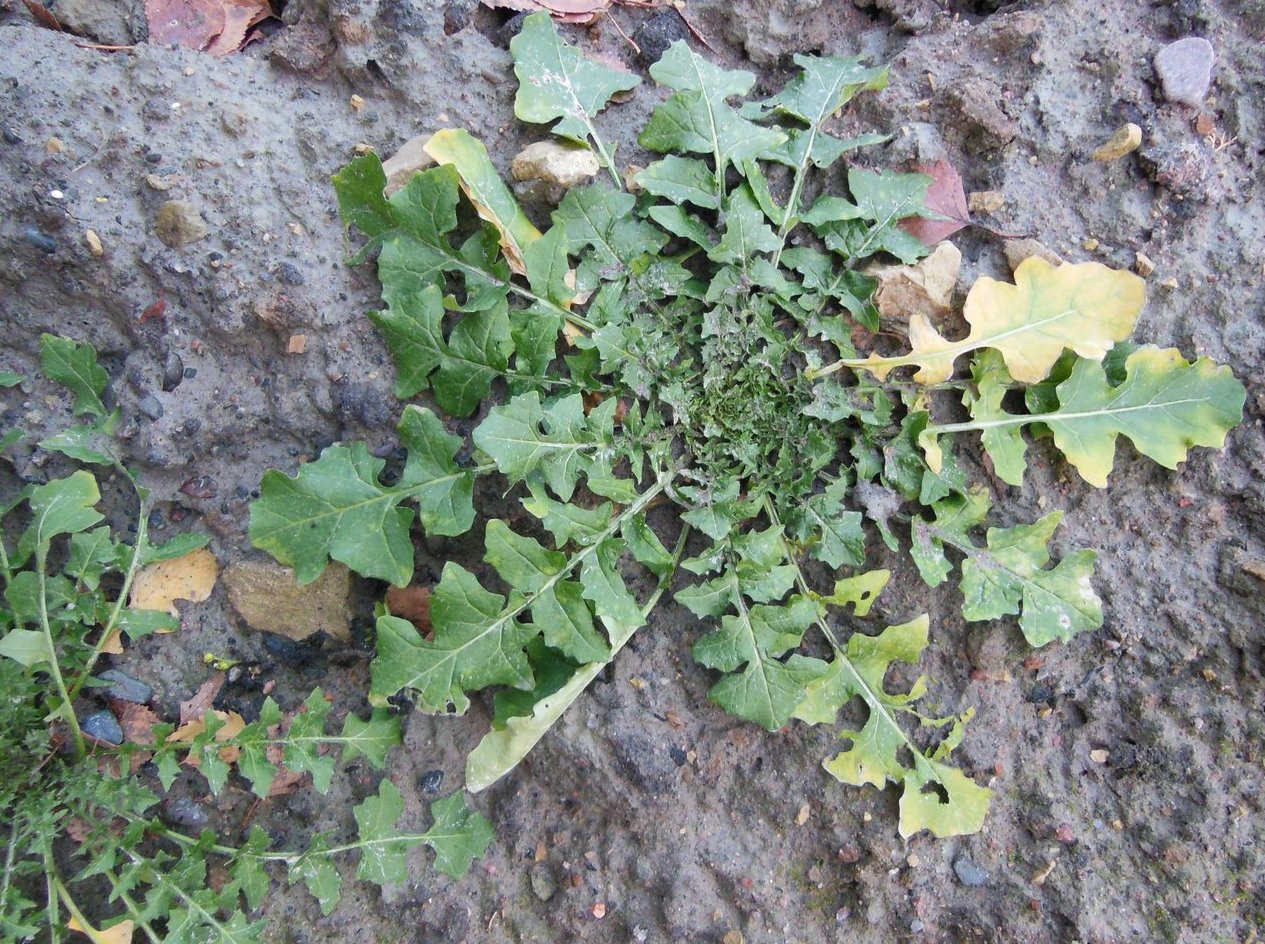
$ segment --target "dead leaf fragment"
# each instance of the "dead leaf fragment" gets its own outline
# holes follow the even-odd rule
[[[911,218],[901,221],[900,227],[908,233],[927,245],[934,245],[970,224],[967,200],[961,177],[952,164],[946,161],[939,161],[931,165],[915,165],[915,171],[931,176],[932,182],[925,196],[926,208],[946,219]]]
[[[165,45],[175,44],[184,48],[207,52],[216,56],[224,56],[240,48],[245,42],[249,29],[273,14],[268,0],[146,0],[145,6],[150,42]]]
[[[951,243],[941,242],[932,253],[914,265],[874,266],[867,269],[866,274],[876,278],[879,283],[874,296],[881,317],[904,322],[918,313],[933,318],[941,318],[950,310],[962,260],[961,252]]]
[[[591,23],[598,13],[603,12],[611,6],[613,0],[481,0],[484,6],[494,9],[506,9],[518,12],[535,12],[543,10],[550,13],[552,17],[560,22],[579,24]]]
[[[50,30],[62,32],[63,28],[55,15],[47,8],[33,0],[23,0],[24,5],[39,25]]]
[[[432,592],[431,588],[417,585],[412,585],[405,587],[389,587],[386,596],[386,606],[391,615],[407,620],[426,638],[430,638],[432,630],[431,613],[431,604]]]
[[[224,722],[215,732],[215,741],[222,742],[230,740],[238,736],[246,726],[244,719],[239,713],[232,711],[227,712],[211,710],[215,717]],[[207,713],[183,724],[166,738],[167,743],[190,743],[206,730],[207,725],[205,719]],[[226,763],[236,763],[240,756],[240,747],[232,745],[219,749],[219,756]],[[195,768],[200,766],[200,757],[190,754],[183,763]]]
[[[180,703],[179,725],[183,726],[190,721],[201,717],[211,706],[226,681],[226,673],[218,672],[202,684],[192,698]]]
[[[67,923],[67,928],[73,931],[77,931],[87,936],[93,944],[131,944],[135,927],[134,922],[128,918],[104,929],[97,929],[90,925],[81,925],[79,921],[72,916]]]
[[[202,602],[208,598],[219,574],[219,565],[214,555],[204,547],[178,558],[155,562],[141,569],[137,574],[133,583],[129,605],[133,609],[165,610],[175,617],[180,617],[174,601],[178,599],[193,602]]]
[[[247,559],[234,562],[225,568],[223,578],[230,603],[242,620],[252,629],[279,634],[298,642],[322,631],[335,640],[345,641],[350,639],[351,614],[348,599],[351,587],[350,571],[342,563],[332,563],[312,584],[299,585],[292,570],[270,560]]]
[[[811,807],[809,803],[805,802],[801,804],[794,821],[796,826],[801,827],[807,823],[811,815]]]
[[[119,701],[115,713],[124,735],[125,742],[142,746],[148,746],[153,744],[152,726],[160,721],[157,714],[147,706],[133,703]]]

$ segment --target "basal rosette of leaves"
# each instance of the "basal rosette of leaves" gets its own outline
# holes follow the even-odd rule
[[[542,233],[526,218],[477,139],[461,129],[437,131],[426,148],[438,163],[387,199],[381,163],[370,153],[334,178],[344,221],[368,239],[356,261],[376,256],[385,307],[370,315],[392,352],[401,400],[427,392],[435,407],[406,405],[398,429],[403,465],[389,483],[363,443],[332,446],[293,476],[269,471],[250,515],[252,541],[312,581],[331,559],[398,586],[414,579],[414,521],[429,535],[460,536],[473,527],[476,477],[508,483],[535,525],[486,522],[484,559],[496,576],[487,582],[450,561],[433,591],[431,636],[398,617],[379,616],[371,696],[380,705],[402,695],[430,713],[466,712],[472,692],[496,689],[493,728],[468,758],[467,788],[481,791],[513,768],[641,626],[666,592],[699,617],[694,659],[718,674],[709,697],[728,712],[775,732],[792,721],[840,726],[840,747],[824,768],[845,784],[900,785],[900,832],[950,836],[980,829],[992,794],[951,764],[972,710],[940,718],[919,709],[927,678],[900,692],[884,681],[892,662],[917,663],[929,640],[926,615],[873,632],[857,627],[890,575],[867,567],[867,545],[876,534],[894,550],[907,544],[925,581],[935,587],[957,571],[968,621],[1015,616],[1033,646],[1066,639],[1102,624],[1090,549],[1052,560],[1048,546],[1061,515],[982,534],[991,501],[954,460],[953,439],[976,430],[1003,481],[1022,484],[1026,427],[1049,438],[1091,485],[1104,485],[1118,435],[1161,464],[1174,468],[1192,445],[1219,446],[1240,417],[1245,391],[1226,368],[1148,347],[1125,347],[1144,303],[1141,279],[1094,263],[1054,267],[1033,258],[1017,268],[1014,284],[981,278],[966,297],[967,337],[951,342],[919,315],[911,319],[908,352],[886,353],[871,339],[878,324],[863,263],[878,255],[913,263],[929,250],[899,224],[923,215],[930,177],[863,168],[849,157],[885,137],[838,138],[830,121],[856,94],[885,87],[887,70],[840,57],[796,56],[800,72],[774,97],[751,102],[754,75],[719,68],[678,42],[649,73],[667,91],[638,140],[661,157],[631,177],[632,192],[598,129],[600,111],[638,79],[586,59],[537,13],[513,41],[519,117],[598,153],[611,178],[568,192]],[[658,589],[643,600],[627,584],[634,566],[658,578]],[[444,417],[479,417],[469,442],[450,431]],[[1028,411],[1010,413],[1005,394],[1022,386]],[[859,699],[861,720],[840,723],[841,708]],[[647,513],[666,502],[677,510],[669,525]],[[971,418],[941,422],[953,412],[957,395]]]

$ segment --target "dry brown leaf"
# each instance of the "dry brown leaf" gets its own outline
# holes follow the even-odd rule
[[[72,817],[65,822],[65,832],[75,843],[82,843],[88,836],[90,832],[90,825],[84,820],[77,817]]]
[[[145,5],[150,41],[159,44],[175,44],[185,48],[208,52],[217,56],[227,55],[244,45],[249,28],[272,14],[268,0],[147,0]]]
[[[117,655],[123,654],[122,637],[121,628],[116,627],[111,633],[109,637],[102,643],[101,650],[104,654]]]
[[[154,562],[141,569],[136,575],[132,587],[129,605],[132,609],[167,610],[174,618],[180,615],[173,602],[177,599],[200,603],[209,597],[219,573],[219,566],[214,554],[203,548],[174,559]]]
[[[183,726],[187,723],[203,716],[211,707],[215,698],[226,682],[226,673],[218,672],[201,686],[191,699],[180,703],[179,725]]]
[[[280,766],[271,784],[268,795],[270,798],[295,793],[305,783],[306,775],[297,773],[284,767]]]
[[[219,57],[228,55],[242,47],[246,41],[247,33],[251,28],[271,15],[271,8],[266,0],[222,0],[224,16],[223,30],[209,45],[206,50],[209,54]]]
[[[615,0],[482,0],[483,5],[494,9],[498,8],[524,12],[548,11],[559,22],[578,24],[585,24],[590,22],[600,13],[608,9]]]
[[[432,631],[431,612],[432,588],[414,585],[401,588],[389,587],[386,596],[386,606],[391,615],[410,621],[420,633],[429,638]]]
[[[98,930],[90,925],[84,926],[72,916],[67,923],[67,928],[84,934],[95,944],[131,944],[135,927],[134,922],[128,919],[123,920],[108,928]]]
[[[146,0],[145,8],[150,42],[164,45],[175,44],[190,49],[203,50],[224,30],[224,7],[218,0]]]
[[[142,746],[153,745],[152,726],[160,721],[158,717],[148,706],[115,700],[116,714],[126,742]]]
[[[47,8],[33,0],[23,0],[24,5],[39,25],[47,29],[62,32],[63,28],[55,15]]]
[[[926,208],[948,219],[940,220],[913,218],[903,220],[900,224],[902,229],[929,246],[939,242],[970,224],[968,205],[961,177],[952,164],[946,161],[939,161],[931,165],[916,165],[915,170],[930,176],[932,181],[925,198]]]

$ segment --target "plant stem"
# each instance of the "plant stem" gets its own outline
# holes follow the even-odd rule
[[[118,467],[132,483],[138,498],[137,533],[128,567],[124,575],[124,580],[117,599],[101,635],[94,646],[84,666],[70,691],[70,698],[77,697],[114,634],[126,603],[136,574],[140,568],[141,558],[148,546],[148,506],[139,484],[120,463]]]
[[[86,742],[74,711],[72,697],[67,689],[60,664],[48,614],[47,602],[47,558],[48,548],[46,543],[37,547],[37,575],[38,585],[37,600],[39,620],[49,657],[48,668],[62,702],[58,713],[71,729],[76,755],[83,756],[87,751]]]
[[[126,891],[122,891],[120,881],[113,870],[107,869],[103,872],[111,884],[115,894],[123,903],[131,918],[145,933],[152,944],[161,944],[161,938],[154,930],[150,923],[141,918],[141,909]]]

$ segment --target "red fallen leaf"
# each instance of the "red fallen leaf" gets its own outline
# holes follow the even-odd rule
[[[491,8],[509,9],[519,12],[533,12],[544,10],[548,12],[556,19],[562,22],[578,24],[585,24],[591,22],[597,14],[608,9],[614,0],[480,0],[484,5]]]
[[[207,52],[214,56],[220,57],[230,54],[243,46],[247,41],[247,32],[255,25],[273,14],[267,0],[222,0],[224,13],[224,26],[222,32],[207,46]]]
[[[54,14],[44,6],[31,0],[22,0],[25,6],[35,20],[44,28],[60,32],[65,31]]]
[[[180,702],[179,728],[191,721],[200,718],[210,709],[215,698],[226,682],[226,673],[218,672],[202,685],[190,700]]]
[[[961,177],[952,164],[946,161],[939,161],[931,165],[916,165],[914,170],[931,176],[932,180],[925,199],[927,208],[948,219],[934,219],[912,218],[901,221],[900,228],[929,246],[947,238],[971,223],[966,197]]]
[[[150,41],[159,44],[175,44],[185,48],[209,52],[213,55],[222,56],[234,51],[242,45],[250,27],[273,14],[267,0],[147,0],[145,5]]]

